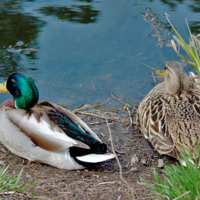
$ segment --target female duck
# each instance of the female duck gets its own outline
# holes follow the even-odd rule
[[[196,85],[189,81],[189,78],[183,68],[181,64],[177,62],[168,62],[165,68],[164,78],[164,82],[160,83],[149,92],[140,104],[138,110],[138,124],[145,137],[160,154],[167,154],[171,156],[176,158],[180,151],[183,152],[183,147],[188,155],[190,149],[195,158],[197,155],[197,149],[196,138],[200,141],[200,89],[199,85]]]
[[[43,101],[38,104],[39,93],[31,77],[28,76],[21,73],[13,73],[8,79],[6,83],[0,84],[0,92],[10,92],[14,98],[6,101],[0,106],[0,140],[10,151],[19,156],[27,159],[32,162],[40,162],[48,164],[58,168],[71,170],[76,169],[82,169],[90,163],[96,163],[108,160],[114,158],[113,154],[107,152],[107,147],[91,129],[78,117],[69,111],[53,103],[47,101]]]

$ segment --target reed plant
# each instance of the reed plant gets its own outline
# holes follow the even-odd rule
[[[165,14],[168,21],[172,27],[176,34],[177,35],[172,37],[175,38],[171,40],[172,46],[175,52],[188,64],[197,71],[197,72],[200,78],[200,62],[199,58],[200,54],[200,42],[198,38],[200,35],[200,34],[196,36],[192,34],[188,25],[187,20],[186,21],[187,26],[190,36],[188,43],[184,40],[172,24],[169,19],[167,14]],[[176,46],[175,41],[176,41],[178,45],[180,45],[183,50],[188,54],[191,60],[187,59],[178,51]]]

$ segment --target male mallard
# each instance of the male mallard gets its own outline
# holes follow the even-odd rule
[[[39,95],[38,91],[31,77],[28,76],[21,73],[13,73],[8,79],[6,83],[0,84],[0,91],[5,92],[10,92],[15,99],[8,100],[1,104],[0,109],[0,140],[10,151],[19,156],[27,159],[32,162],[42,162],[54,166],[58,168],[71,170],[76,169],[81,169],[89,163],[96,163],[108,160],[114,158],[113,154],[107,152],[107,148],[106,144],[102,143],[98,136],[79,118],[69,111],[53,103],[47,101],[43,101],[37,104]]]
[[[164,81],[153,88],[146,96],[140,104],[138,110],[138,115],[137,117],[140,128],[145,137],[160,154],[166,154],[176,158],[178,154],[180,156],[179,151],[183,152],[183,147],[188,154],[189,149],[190,149],[194,158],[197,154],[197,150],[196,137],[200,143],[200,86],[189,81],[189,78],[183,68],[181,64],[177,62],[170,62],[165,65]]]

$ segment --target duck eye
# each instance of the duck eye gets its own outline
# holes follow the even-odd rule
[[[15,80],[13,79],[11,79],[11,83],[14,84],[15,82]]]
[[[20,91],[16,90],[15,92],[16,96],[19,96],[20,95]]]

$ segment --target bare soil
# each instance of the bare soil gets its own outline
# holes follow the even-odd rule
[[[126,200],[131,199],[131,194],[127,187],[127,185],[120,180],[119,168],[115,159],[89,167],[83,170],[70,171],[58,169],[41,163],[28,163],[28,161],[15,155],[10,152],[1,144],[0,147],[1,164],[10,165],[9,170],[9,174],[18,174],[22,168],[24,168],[22,176],[21,183],[29,180],[28,184],[39,181],[41,182],[33,187],[34,196],[45,196],[49,199],[71,199],[75,200],[82,199],[87,199]],[[106,106],[102,106],[97,109],[93,109],[85,111],[95,114],[99,114],[109,118],[115,119],[115,121],[109,119],[109,124],[113,139],[114,146],[116,151],[119,152],[118,157],[122,166],[123,173],[123,177],[129,182],[135,193],[135,199],[150,199],[154,197],[149,192],[149,190],[143,184],[140,179],[140,176],[150,182],[154,182],[153,171],[155,169],[162,173],[163,168],[158,168],[158,159],[163,159],[164,163],[170,165],[175,163],[175,160],[167,156],[161,157],[156,151],[151,148],[139,130],[134,126],[127,129],[130,123],[127,112],[123,110],[121,106],[110,107]],[[111,150],[111,143],[107,126],[104,119],[88,115],[78,114],[98,135],[108,146]],[[31,199],[31,193],[30,188],[20,193],[8,194],[0,193],[0,198],[5,199]],[[135,163],[131,162],[133,157],[137,157]]]

